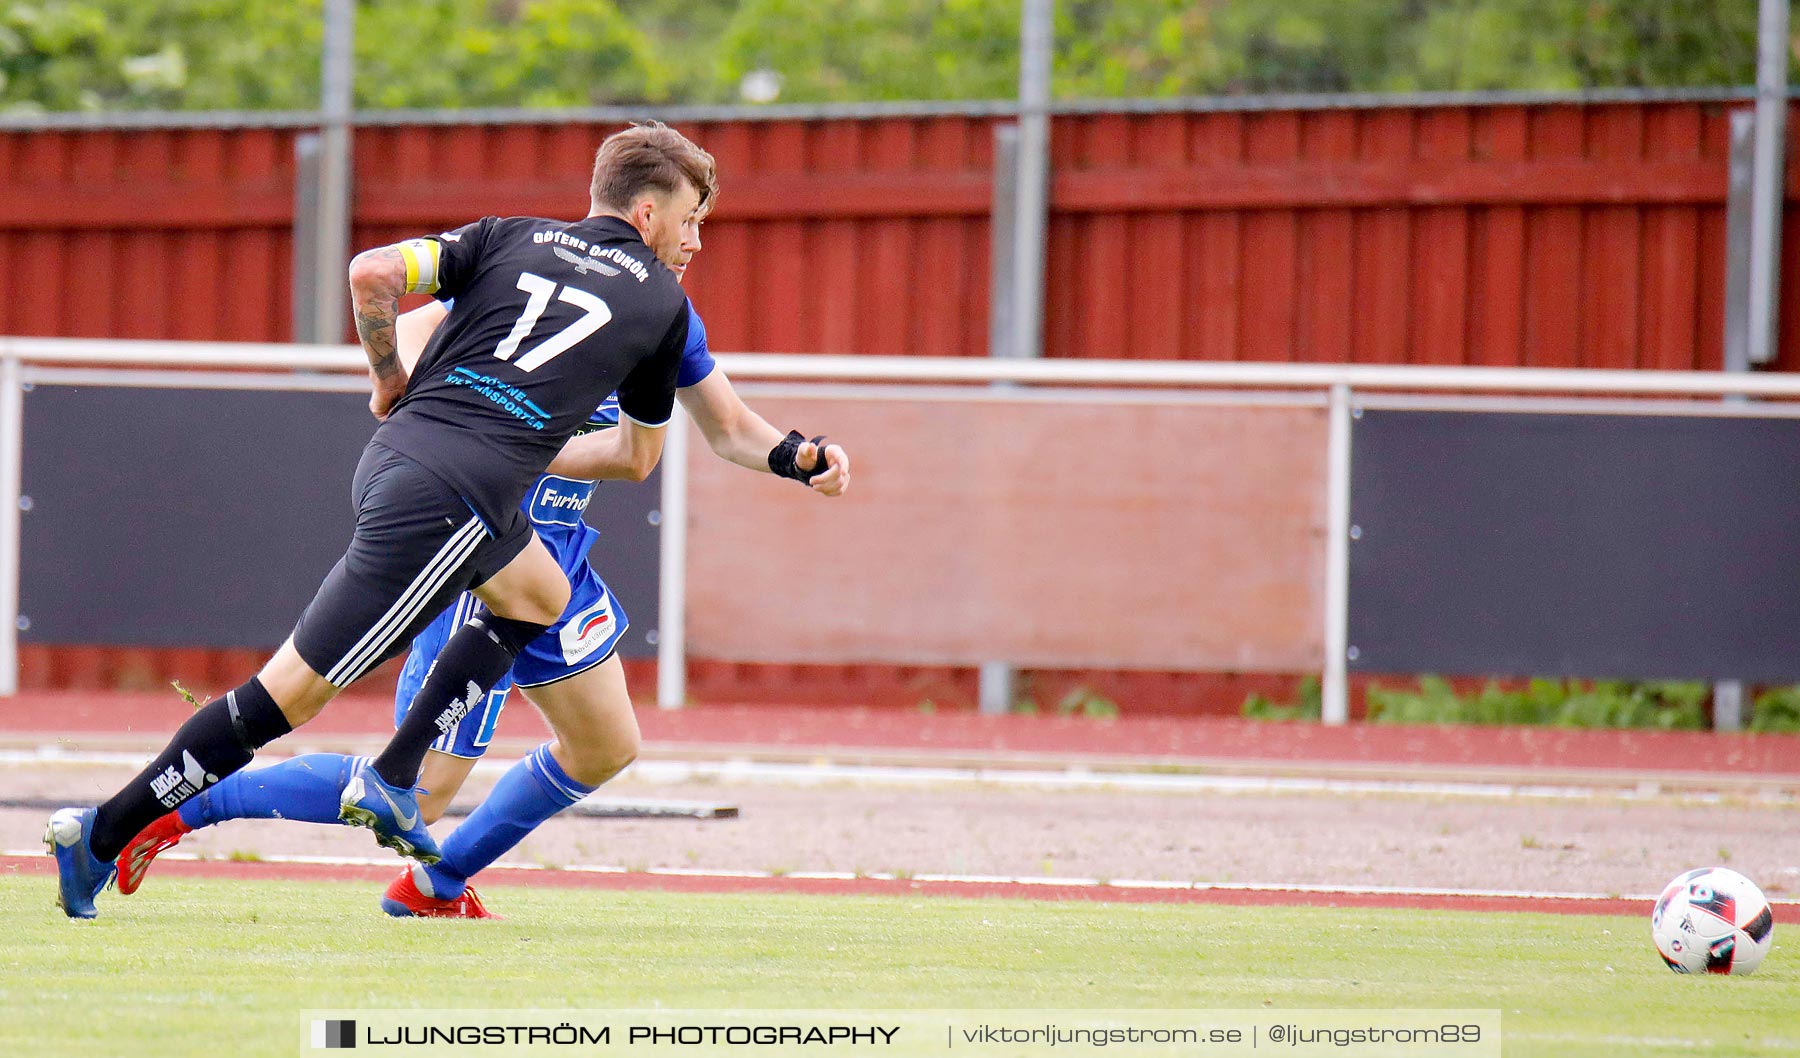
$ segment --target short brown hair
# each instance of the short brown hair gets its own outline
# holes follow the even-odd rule
[[[663,122],[653,121],[635,125],[605,138],[596,155],[590,191],[594,204],[622,211],[628,210],[633,200],[648,189],[667,195],[674,194],[683,179],[699,193],[702,212],[708,209],[718,189],[714,157]]]

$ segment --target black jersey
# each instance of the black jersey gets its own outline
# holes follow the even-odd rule
[[[417,461],[455,487],[491,528],[511,518],[528,488],[604,399],[616,389],[621,414],[646,425],[663,425],[670,417],[689,316],[680,284],[627,222],[606,216],[570,222],[533,218],[487,218],[445,234],[402,244],[410,288],[456,302],[425,348],[403,394],[373,440]]]

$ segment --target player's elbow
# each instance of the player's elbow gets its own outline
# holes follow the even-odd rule
[[[751,422],[734,407],[718,407],[714,406],[707,408],[704,414],[695,415],[694,418],[711,450],[721,457],[730,458],[730,454],[749,442],[754,431]]]
[[[386,254],[384,249],[366,250],[352,259],[348,271],[348,280],[352,290],[367,294],[400,293],[405,284],[405,263],[391,259],[392,255]]]
[[[725,428],[716,428],[703,431],[709,448],[715,455],[730,461],[736,453],[751,443],[748,432]]]
[[[627,463],[627,470],[631,480],[640,482],[646,480],[659,461],[664,446],[663,429],[639,429],[634,427],[635,432],[630,439]]]
[[[604,476],[619,480],[644,480],[657,465],[657,452],[644,452],[643,448],[626,448],[625,459],[614,464],[614,470]]]
[[[371,250],[361,252],[352,258],[348,270],[348,280],[353,287],[366,287],[378,278],[383,270],[376,255],[376,251]]]

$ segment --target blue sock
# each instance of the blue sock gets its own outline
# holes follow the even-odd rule
[[[196,829],[232,819],[272,818],[338,824],[339,800],[353,770],[370,758],[328,753],[316,753],[298,756],[268,767],[238,771],[182,805],[178,811],[183,822]]]
[[[443,860],[415,872],[415,880],[429,883],[428,896],[451,900],[461,895],[468,879],[513,847],[541,823],[585,797],[596,788],[573,781],[553,758],[546,743],[508,770],[483,802],[442,843]]]

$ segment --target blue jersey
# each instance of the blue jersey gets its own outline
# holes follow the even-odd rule
[[[546,474],[540,476],[526,495],[521,507],[544,542],[559,559],[567,554],[584,555],[598,534],[582,518],[597,482]],[[698,384],[714,370],[716,363],[709,351],[704,326],[690,301],[687,340],[682,355],[677,378],[678,389]],[[621,416],[616,392],[607,397],[589,418],[580,434],[616,426]]]
[[[598,534],[582,518],[597,482],[546,474],[538,478],[520,506],[571,581],[571,599],[560,620],[522,650],[508,674],[501,678],[480,708],[472,708],[460,723],[431,744],[435,750],[470,759],[484,755],[510,690],[516,684],[534,686],[567,678],[603,662],[612,652],[629,622],[624,609],[585,558]],[[396,687],[395,724],[405,715],[435,659],[456,629],[466,622],[478,604],[473,595],[465,594],[416,637]],[[716,365],[708,350],[704,327],[690,304],[687,339],[676,380],[679,388],[697,384],[711,374]],[[609,397],[590,417],[581,432],[616,427],[620,414],[617,399]]]

